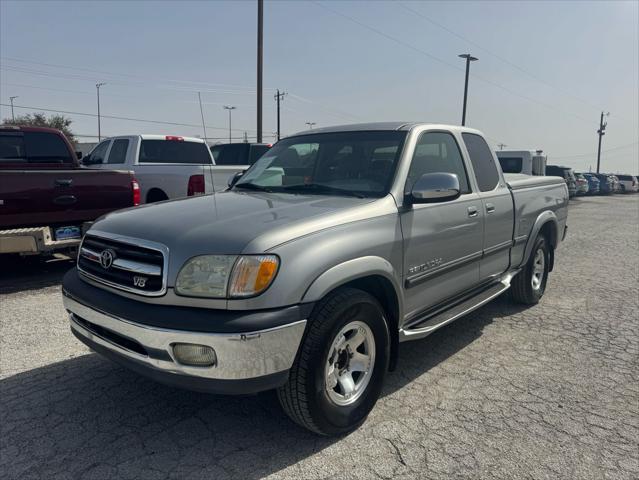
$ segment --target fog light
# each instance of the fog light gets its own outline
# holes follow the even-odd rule
[[[173,352],[176,359],[180,364],[191,366],[214,366],[217,362],[215,351],[211,347],[203,345],[183,343],[173,344]]]

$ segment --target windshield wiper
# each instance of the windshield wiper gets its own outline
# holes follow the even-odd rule
[[[252,183],[246,182],[248,183],[238,183],[233,186],[233,188],[244,189],[248,190],[261,191],[265,192],[272,193],[272,189],[259,185]]]
[[[290,192],[319,193],[333,193],[339,195],[356,197],[357,198],[366,198],[366,196],[360,193],[331,186],[322,184],[311,183],[309,184],[299,184],[282,187],[282,190]]]

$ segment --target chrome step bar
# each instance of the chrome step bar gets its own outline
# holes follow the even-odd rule
[[[461,317],[477,309],[495,298],[510,288],[510,281],[517,272],[513,272],[506,275],[497,282],[471,298],[460,303],[443,312],[438,314],[415,326],[415,328],[399,329],[399,338],[400,342],[418,339],[425,337],[436,330]]]

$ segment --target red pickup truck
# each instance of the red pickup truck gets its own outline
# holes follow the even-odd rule
[[[33,127],[0,126],[0,253],[35,254],[76,247],[90,222],[111,211],[140,204],[140,191],[138,183],[130,171],[94,170],[82,167],[72,146],[61,131],[49,128]]]

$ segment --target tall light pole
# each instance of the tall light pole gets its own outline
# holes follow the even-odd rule
[[[604,116],[608,116],[609,112],[607,113],[601,112],[599,130],[597,130],[598,136],[598,147],[597,164],[597,168],[596,173],[600,174],[600,168],[601,148],[602,138],[605,134],[605,130],[608,122],[604,122]]]
[[[232,127],[232,119],[231,115],[232,111],[233,110],[237,108],[235,106],[231,106],[225,105],[223,108],[229,111],[229,143],[232,143],[232,138],[231,134],[232,130],[231,125]]]
[[[465,126],[467,99],[468,87],[469,75],[470,61],[476,61],[479,59],[469,54],[460,54],[459,57],[466,59],[465,82],[463,103],[462,126]]]
[[[106,83],[102,82],[96,84],[97,96],[97,108],[98,130],[98,142],[102,141],[101,140],[101,134],[100,113],[100,87],[106,85]]]
[[[206,129],[203,112],[201,97],[201,93],[197,91],[198,95],[199,105],[201,113],[201,117],[205,143],[207,142],[207,134]]]
[[[16,122],[15,121],[14,106],[13,101],[14,103],[14,99],[19,98],[18,96],[10,96],[11,109],[12,117],[12,121]]]
[[[314,125],[316,125],[316,122],[305,122],[305,124],[309,126],[309,130],[313,128]]]
[[[257,0],[258,8],[257,42],[257,143],[262,143],[262,94],[263,87],[262,83],[263,75],[263,0]]]

